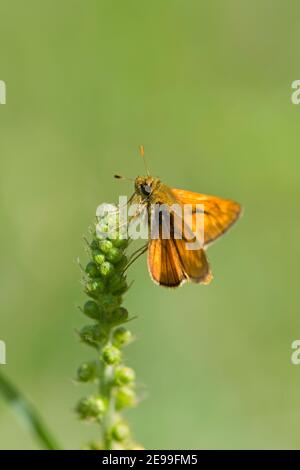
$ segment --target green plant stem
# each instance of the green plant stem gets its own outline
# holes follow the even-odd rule
[[[0,373],[0,392],[15,409],[17,411],[18,415],[22,417],[26,424],[31,430],[35,436],[46,450],[58,450],[60,447],[55,439],[47,428],[41,417],[34,407],[24,398],[14,385],[13,385]]]
[[[112,395],[112,390],[111,383],[113,375],[113,370],[112,366],[106,365],[104,367],[104,383],[105,385],[103,393],[107,400],[107,409],[103,417],[102,433],[103,435],[104,450],[111,450],[112,444],[110,434],[110,430],[113,424],[114,420],[115,412],[114,399]]]

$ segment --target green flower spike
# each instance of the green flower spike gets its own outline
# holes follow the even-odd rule
[[[77,380],[82,383],[94,383],[97,387],[96,393],[81,399],[75,408],[80,419],[97,423],[101,428],[103,440],[99,443],[89,443],[83,448],[92,449],[135,449],[140,448],[134,441],[128,424],[121,415],[122,410],[134,406],[137,402],[135,390],[135,373],[133,369],[124,365],[122,351],[123,347],[132,341],[132,333],[122,325],[129,320],[129,313],[123,306],[123,296],[129,288],[124,270],[128,262],[126,251],[128,246],[128,240],[122,238],[119,229],[115,227],[111,230],[112,222],[118,209],[116,206],[106,205],[111,211],[96,221],[97,225],[92,228],[92,240],[88,242],[88,251],[90,259],[84,270],[84,291],[91,298],[86,301],[82,309],[83,314],[94,323],[84,326],[79,332],[79,337],[83,343],[96,349],[98,354],[95,360],[86,362],[80,365],[77,371]]]

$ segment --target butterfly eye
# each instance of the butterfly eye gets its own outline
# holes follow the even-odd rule
[[[151,187],[147,184],[143,184],[140,186],[142,194],[145,196],[149,196],[151,193]]]

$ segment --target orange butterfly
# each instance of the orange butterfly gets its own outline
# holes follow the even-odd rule
[[[160,218],[158,235],[156,239],[150,239],[145,247],[140,250],[137,257],[148,250],[148,267],[151,277],[155,283],[168,287],[177,287],[187,281],[206,284],[212,280],[212,276],[206,255],[205,248],[225,233],[237,220],[241,213],[241,206],[236,202],[230,200],[179,189],[170,188],[159,179],[148,175],[135,178],[135,192],[132,199],[146,208],[150,220],[150,207],[163,205],[168,208],[175,204],[182,206],[188,204],[192,209],[192,217],[188,229],[193,233],[197,211],[197,205],[201,204],[204,209],[204,238],[202,246],[196,249],[187,249],[185,238],[177,239],[174,235],[175,218],[170,209],[171,225],[173,225],[173,230],[169,238],[163,238],[162,233],[162,218]],[[141,155],[144,156],[144,151],[141,145]]]

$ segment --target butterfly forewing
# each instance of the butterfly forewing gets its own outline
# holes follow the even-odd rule
[[[207,245],[215,240],[226,232],[238,219],[241,213],[241,206],[237,203],[231,200],[216,197],[179,189],[172,189],[173,193],[180,204],[188,204],[193,206],[193,227],[191,227],[194,232],[195,228],[195,220],[197,212],[197,204],[204,206],[204,244]]]

